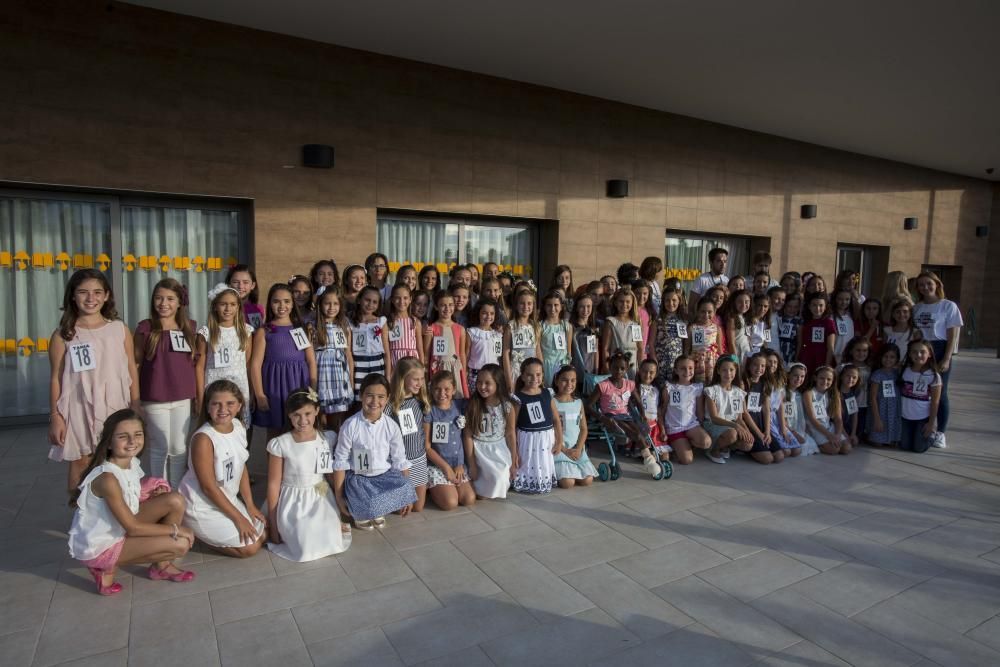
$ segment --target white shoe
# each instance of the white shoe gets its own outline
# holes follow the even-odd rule
[[[931,435],[929,439],[929,443],[931,447],[940,448],[947,448],[946,442],[945,433],[941,432],[936,432]]]
[[[704,450],[706,458],[707,458],[714,463],[719,464],[726,464],[726,459],[722,456],[713,455],[710,449],[706,449],[708,450]]]
[[[365,520],[363,521],[356,521],[355,526],[359,529],[367,531],[371,531],[374,530],[373,520]]]
[[[649,474],[653,476],[661,475],[662,471],[661,465],[655,456],[649,455],[644,458],[643,465],[644,470]]]
[[[726,449],[728,450],[723,450],[721,453],[721,457],[726,460],[730,459],[730,454],[731,454],[730,450]]]
[[[386,521],[384,517],[377,517],[372,522],[375,528],[382,530],[386,524]]]

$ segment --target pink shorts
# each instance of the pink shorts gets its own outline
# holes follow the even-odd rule
[[[688,434],[687,436],[688,431],[682,431],[674,433],[667,433],[667,443],[672,444],[682,439],[688,439]]]
[[[79,561],[89,568],[97,569],[103,571],[109,571],[114,569],[120,557],[123,547],[125,539],[123,538],[94,558],[89,560]]]

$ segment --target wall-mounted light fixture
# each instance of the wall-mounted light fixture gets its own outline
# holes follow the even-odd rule
[[[816,218],[817,214],[817,205],[813,204],[802,204],[800,212],[800,217],[803,219],[811,219]]]
[[[903,228],[908,231],[918,229],[918,217],[905,217],[903,224]]]
[[[628,180],[622,179],[611,179],[606,182],[606,196],[610,198],[623,198],[628,196],[629,186]]]
[[[302,146],[302,164],[306,167],[330,169],[334,166],[334,147],[320,144],[307,144]]]

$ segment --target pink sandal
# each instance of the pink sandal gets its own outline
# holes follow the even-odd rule
[[[168,580],[179,583],[192,581],[196,575],[195,571],[186,570],[182,570],[177,573],[171,573],[167,572],[166,568],[160,569],[151,564],[148,570],[148,575],[151,580]]]
[[[106,586],[103,584],[103,578],[105,571],[100,569],[87,567],[88,571],[94,579],[100,595],[109,596],[117,594],[123,590],[122,584],[118,582],[114,582]]]

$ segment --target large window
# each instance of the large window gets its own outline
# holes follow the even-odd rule
[[[49,365],[47,355],[49,338],[59,321],[65,283],[76,268],[96,268],[104,272],[112,283],[120,316],[132,329],[139,320],[148,317],[152,286],[163,277],[174,277],[189,288],[191,316],[203,323],[207,310],[207,289],[223,279],[229,264],[247,259],[246,209],[237,204],[220,205],[189,201],[139,200],[111,196],[0,190],[0,274],[4,288],[0,292],[0,419],[48,414]]]
[[[668,230],[665,239],[665,277],[677,277],[681,279],[683,287],[686,291],[701,273],[709,270],[709,254],[712,249],[718,247],[728,249],[729,257],[727,272],[729,276],[746,275],[749,270],[750,239],[743,237],[708,235],[702,235]]]
[[[388,257],[392,275],[402,266],[410,263],[419,269],[428,264],[434,264],[442,275],[443,285],[447,285],[447,272],[458,263],[474,263],[481,269],[484,263],[493,262],[518,277],[534,278],[537,241],[537,227],[533,224],[488,221],[474,218],[456,219],[379,214],[377,226],[377,250]]]

